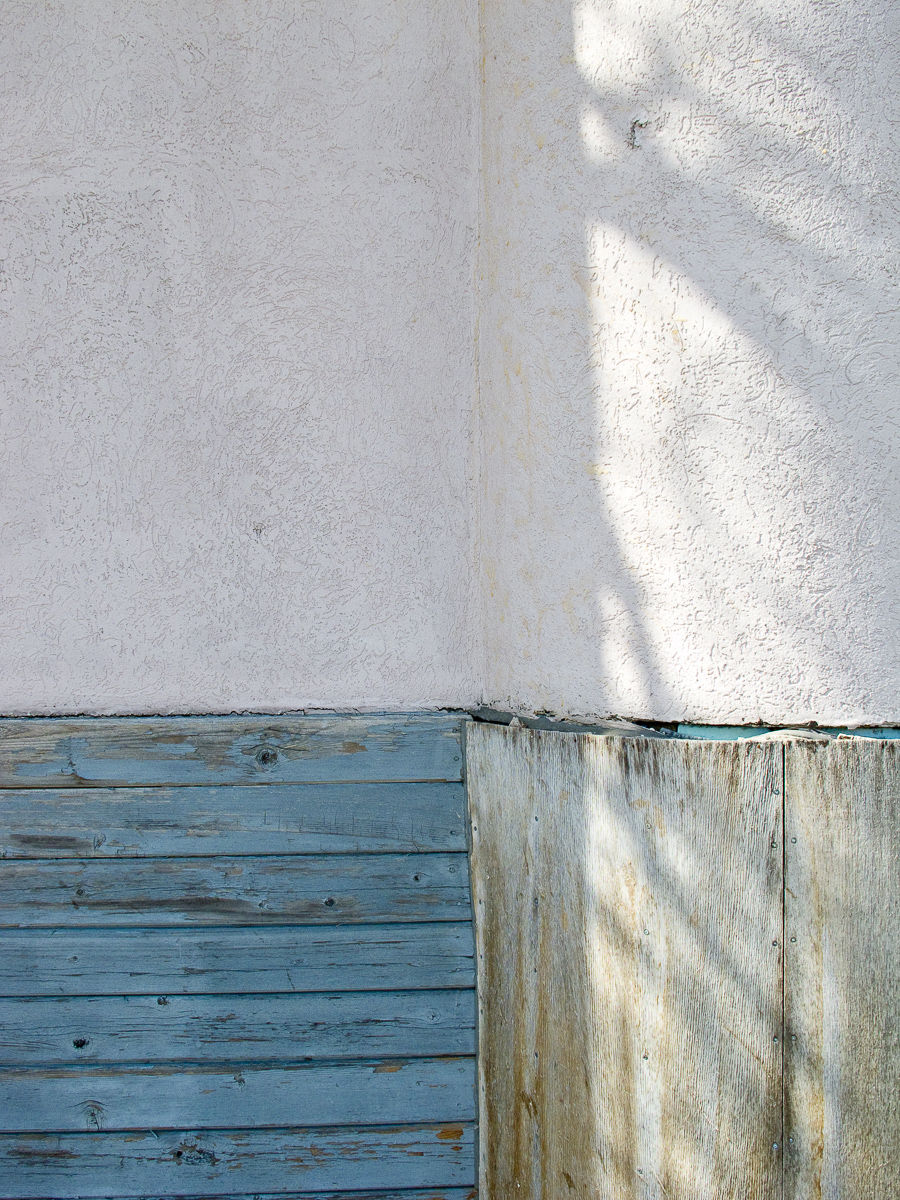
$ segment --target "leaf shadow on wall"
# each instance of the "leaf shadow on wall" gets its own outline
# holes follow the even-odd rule
[[[563,712],[711,722],[888,720],[888,692],[878,686],[900,667],[894,632],[900,611],[900,553],[883,535],[900,522],[892,444],[900,433],[893,397],[900,381],[900,312],[894,279],[900,271],[900,207],[895,199],[900,150],[883,119],[896,67],[895,13],[873,2],[850,30],[838,5],[788,14],[728,5],[627,5],[608,0],[548,0],[516,14],[487,14],[487,44],[498,48],[486,71],[486,219],[482,373],[499,405],[485,417],[487,586],[489,698]]]

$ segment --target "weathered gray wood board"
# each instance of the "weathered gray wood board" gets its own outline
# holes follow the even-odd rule
[[[475,1196],[475,1035],[474,950],[467,862],[461,714],[439,716],[258,718],[0,722],[0,1196],[18,1197],[290,1196],[400,1200],[468,1200]]]
[[[319,1128],[304,1130],[153,1132],[40,1135],[0,1135],[0,1172],[5,1200],[34,1200],[123,1196],[221,1196],[242,1188],[241,1195],[265,1192],[422,1188],[469,1184],[474,1131],[472,1125],[443,1124],[430,1126],[350,1129]]]
[[[843,738],[829,744],[791,744],[786,757],[785,930],[786,934],[785,1153],[785,1196],[790,1200],[821,1197],[831,1200],[894,1200],[900,1193],[900,813],[900,743]]]
[[[466,855],[433,853],[410,855],[304,855],[249,858],[187,858],[55,860],[0,860],[0,928],[212,924],[216,925],[331,924],[418,921],[455,921],[468,919],[471,910]]]
[[[583,1200],[632,1198],[770,1200],[780,1194],[782,977],[782,747],[771,742],[699,743],[570,735],[478,725],[467,736],[479,977],[482,1188],[490,1200]]]
[[[170,930],[149,928],[122,930],[10,930],[0,933],[0,996],[251,993],[472,987],[474,983],[474,948],[471,923],[463,923],[251,929]]]
[[[392,1124],[475,1119],[475,1075],[473,1062],[464,1058],[421,1059],[413,1058],[286,1066],[187,1067],[182,1063],[129,1068],[105,1066],[0,1070],[0,1110],[6,1132],[70,1132],[108,1130],[205,1128],[210,1129],[325,1125]]]
[[[474,993],[469,990],[349,992],[282,995],[164,996],[98,996],[63,998],[0,999],[0,1061],[9,1066],[55,1066],[82,1062],[115,1065],[149,1062],[240,1062],[265,1060],[287,1062],[314,1059],[356,1059],[382,1057],[451,1055],[470,1056],[476,1054]]]
[[[328,714],[298,717],[252,717],[77,719],[58,720],[31,718],[3,721],[0,727],[0,788],[49,787],[219,784],[442,780],[461,780],[460,715],[396,715],[344,716]]]
[[[0,857],[39,858],[358,853],[466,850],[465,790],[461,784],[437,783],[358,784],[307,784],[204,787],[60,788],[0,791]]]

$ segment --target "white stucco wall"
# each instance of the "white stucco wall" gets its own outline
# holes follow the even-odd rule
[[[900,716],[900,137],[900,9],[889,1],[750,0],[487,0],[485,11],[484,193],[480,367],[484,445],[481,511],[487,641],[485,699],[523,709],[712,722],[896,722]]]
[[[471,0],[431,5],[422,0],[159,0],[34,3],[1,0],[0,216],[3,260],[0,431],[4,506],[0,522],[0,712],[134,712],[456,704],[477,700],[471,515],[477,181],[477,14]]]
[[[715,722],[900,721],[900,485],[897,479],[900,276],[900,15],[887,0],[840,4],[779,0],[482,0],[480,48],[476,0],[307,0],[0,2],[0,237],[2,241],[0,392],[0,712],[168,712],[489,704],[566,714]]]

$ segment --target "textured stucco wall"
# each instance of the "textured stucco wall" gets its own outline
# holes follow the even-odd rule
[[[888,0],[846,3],[770,0],[485,0],[484,191],[480,364],[484,448],[481,512],[487,639],[486,700],[525,709],[714,722],[891,722],[900,718],[900,292],[900,9]]]
[[[0,600],[0,712],[133,712],[457,704],[477,699],[472,645],[474,585],[471,514],[477,182],[477,12],[470,0],[431,5],[422,0],[161,0],[34,3],[2,0],[0,170],[2,257]]]
[[[729,0],[482,0],[484,78],[479,119],[477,0],[306,0],[34,4],[0,0],[0,235],[2,242],[0,377],[0,712],[132,712],[496,703],[524,709],[704,722],[900,721],[900,488],[895,465],[900,405],[899,13],[887,0],[846,4]],[[474,285],[479,153],[483,155],[479,298]],[[477,307],[481,414],[473,417]]]

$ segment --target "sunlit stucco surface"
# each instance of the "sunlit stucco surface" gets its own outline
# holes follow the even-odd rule
[[[518,0],[486,4],[481,370],[484,453],[481,509],[489,700],[528,709],[699,721],[887,722],[896,719],[900,634],[900,487],[897,480],[900,364],[900,171],[898,167],[900,16],[891,3],[618,2],[608,0]]]

